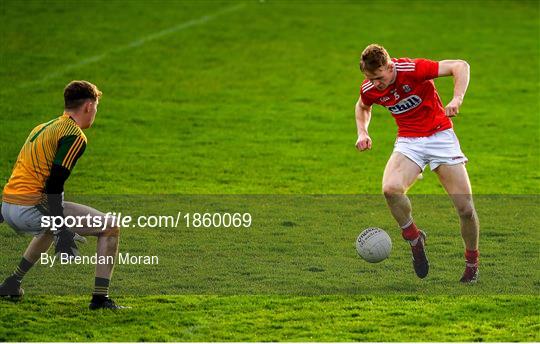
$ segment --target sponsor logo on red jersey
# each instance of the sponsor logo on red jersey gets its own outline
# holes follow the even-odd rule
[[[392,106],[387,106],[387,108],[390,112],[394,114],[394,115],[401,114],[419,106],[422,102],[422,100],[419,96],[415,95],[411,95]]]

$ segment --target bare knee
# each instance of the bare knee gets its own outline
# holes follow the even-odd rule
[[[403,195],[405,192],[405,187],[399,183],[389,182],[385,183],[383,183],[383,185],[382,190],[384,195],[387,199],[390,198],[397,196]]]
[[[460,218],[464,220],[468,220],[473,218],[476,216],[476,212],[472,201],[468,202],[464,202],[456,205],[456,209],[458,214]]]
[[[118,238],[120,234],[120,227],[118,226],[109,226],[98,235],[101,237],[111,237]]]
[[[49,229],[44,231],[36,237],[40,238],[38,237],[53,239],[54,237],[54,236],[53,232]]]
[[[106,252],[107,255],[112,255],[117,253],[119,242],[119,236],[120,228],[115,226],[112,227],[108,227],[106,230],[102,231],[98,237],[98,250],[105,250],[100,252]]]

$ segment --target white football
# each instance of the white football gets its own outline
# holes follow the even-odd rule
[[[382,229],[374,227],[370,227],[361,232],[356,241],[356,250],[361,257],[368,262],[373,263],[380,262],[389,257],[392,247],[391,237]]]

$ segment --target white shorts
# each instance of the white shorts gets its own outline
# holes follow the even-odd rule
[[[13,230],[20,234],[25,234],[38,235],[46,229],[41,226],[41,219],[43,215],[36,206],[25,206],[3,202],[2,204],[1,211],[5,221]]]
[[[458,139],[453,130],[454,129],[447,129],[436,133],[427,137],[397,137],[394,147],[394,152],[401,153],[417,164],[423,171],[428,163],[432,171],[441,165],[453,165],[467,162],[468,160],[461,150]]]
[[[19,234],[23,234],[38,235],[48,228],[41,227],[41,219],[44,214],[40,211],[36,205],[28,206],[2,202],[1,213],[5,221],[13,230]],[[64,205],[64,193],[62,193],[62,205]]]

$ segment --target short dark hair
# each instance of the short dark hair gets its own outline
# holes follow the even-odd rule
[[[81,80],[71,81],[64,89],[64,97],[65,109],[76,109],[80,107],[83,103],[89,100],[95,101],[101,97],[102,93],[95,85],[87,81]]]
[[[362,72],[373,72],[380,68],[380,67],[388,65],[390,61],[390,57],[388,53],[383,46],[376,44],[371,44],[365,48],[361,55],[360,68]]]

